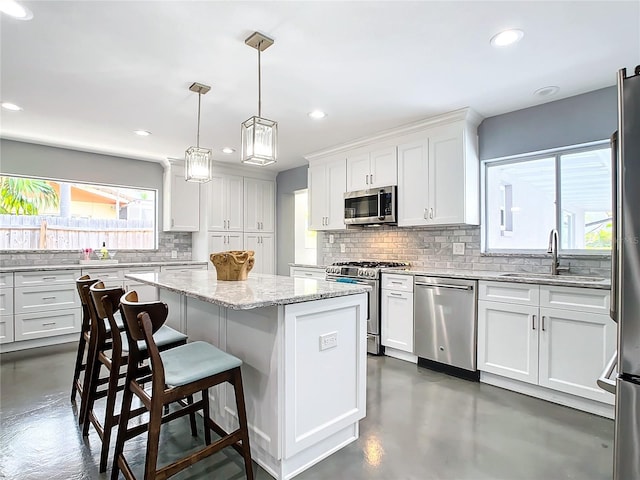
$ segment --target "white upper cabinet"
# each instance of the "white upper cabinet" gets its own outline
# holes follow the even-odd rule
[[[163,178],[163,231],[169,231],[188,232],[199,231],[199,220],[200,184],[186,181],[184,175],[184,169],[181,165],[172,164],[165,168]]]
[[[404,144],[398,146],[398,190],[397,195],[398,207],[398,226],[421,225],[427,225],[427,218],[429,198],[428,139],[424,139]]]
[[[206,186],[208,195],[207,198],[207,229],[210,231],[243,231],[243,177],[232,175],[216,175],[212,179]]]
[[[309,165],[308,176],[310,216],[310,230],[333,230],[346,229],[344,222],[344,194],[346,190],[346,171],[344,158],[339,157],[325,162]]]
[[[397,185],[397,160],[396,147],[392,146],[368,152],[351,155],[347,155],[347,191],[355,191],[387,186]]]
[[[274,232],[275,215],[274,213],[275,197],[275,185],[273,181],[250,178],[244,177],[244,204],[245,208],[244,219],[244,232]]]
[[[458,121],[441,126],[436,126],[425,130],[422,137],[398,146],[398,226],[407,226],[459,224],[479,224],[479,163],[476,151],[476,139],[475,130],[464,121]]]

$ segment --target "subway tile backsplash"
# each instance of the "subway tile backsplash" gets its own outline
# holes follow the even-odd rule
[[[337,261],[368,260],[409,261],[412,266],[439,269],[455,269],[508,272],[549,273],[551,266],[551,255],[516,255],[480,254],[480,227],[468,226],[402,228],[387,226],[371,228],[351,228],[345,231],[318,232],[318,264],[327,265]],[[610,257],[603,255],[591,256],[560,256],[560,266],[570,266],[570,274],[610,277]],[[465,247],[463,255],[453,255],[453,243],[463,243]],[[334,243],[330,243],[330,235],[334,236]],[[344,244],[344,254],[340,249]]]
[[[119,250],[115,258],[121,263],[138,262],[173,261],[192,261],[192,234],[179,232],[159,232],[159,246],[157,250]],[[16,252],[0,251],[0,266],[5,267],[39,265],[56,265],[77,264],[81,257],[80,252],[64,251],[20,251]],[[177,258],[171,259],[171,253],[174,249],[177,253]]]

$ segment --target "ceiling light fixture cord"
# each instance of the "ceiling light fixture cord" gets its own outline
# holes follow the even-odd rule
[[[262,42],[261,40],[258,44],[258,49],[257,47],[258,53],[258,117],[261,117],[261,48]]]
[[[199,148],[199,138],[200,122],[200,118],[201,98],[201,91],[199,91],[198,94],[198,110],[197,129],[197,138],[196,147]]]

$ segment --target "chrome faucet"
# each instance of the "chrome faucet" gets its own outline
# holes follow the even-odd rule
[[[560,271],[568,271],[570,267],[560,267],[558,259],[558,239],[559,237],[557,229],[553,228],[550,232],[549,239],[549,243],[547,253],[552,254],[551,275],[558,275]]]

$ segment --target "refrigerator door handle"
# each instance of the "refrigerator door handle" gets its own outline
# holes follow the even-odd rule
[[[600,388],[611,393],[615,395],[616,393],[616,382],[614,378],[612,381],[611,377],[616,366],[617,362],[617,351],[616,351],[605,367],[605,369],[597,380],[597,383]]]
[[[610,307],[610,317],[618,324],[617,301],[618,303],[618,283],[617,279],[618,271],[618,254],[620,235],[619,229],[618,206],[618,133],[616,130],[611,137],[611,158],[612,180],[612,229],[613,233],[612,237],[611,258],[611,284]]]

